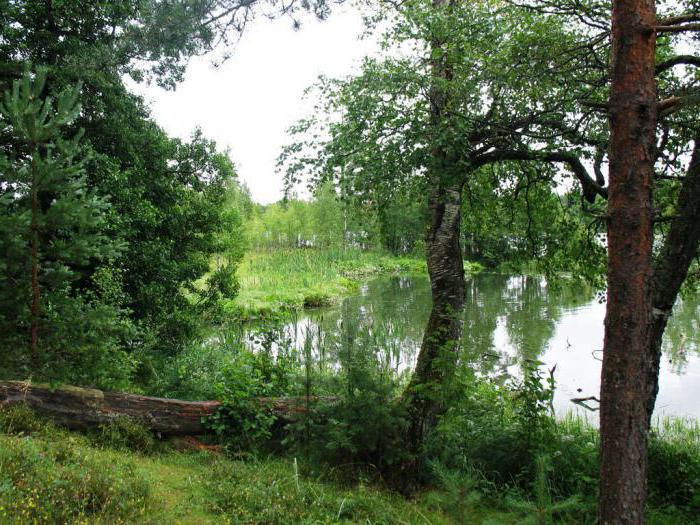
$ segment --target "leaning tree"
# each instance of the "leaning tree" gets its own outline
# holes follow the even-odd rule
[[[460,218],[465,191],[484,167],[499,164],[501,190],[513,184],[512,174],[538,167],[531,181],[552,188],[557,185],[557,172],[552,165],[563,165],[572,174],[589,202],[607,194],[602,175],[592,176],[584,164],[587,158],[594,162],[604,144],[605,125],[595,109],[578,110],[587,86],[597,81],[596,53],[577,51],[583,36],[565,26],[563,20],[501,3],[419,2],[404,3],[384,41],[392,50],[384,60],[366,60],[360,76],[339,81],[324,79],[318,85],[325,108],[316,118],[300,122],[292,131],[302,138],[287,148],[282,156],[289,184],[299,181],[304,173],[312,173],[312,183],[333,178],[341,186],[343,194],[360,194],[371,200],[388,199],[410,190],[428,201],[426,251],[432,294],[432,308],[412,380],[405,394],[411,415],[409,440],[417,451],[426,429],[434,423],[446,381],[455,367],[463,326],[465,280],[460,239]],[[562,54],[551,59],[552,48],[562,49]]]
[[[441,388],[453,365],[460,336],[464,281],[459,241],[459,217],[465,187],[482,167],[497,164],[506,167],[528,163],[546,174],[543,164],[564,164],[577,180],[589,206],[594,225],[608,225],[610,261],[608,278],[618,282],[608,288],[611,312],[608,316],[603,386],[603,452],[601,509],[643,508],[646,438],[658,386],[661,339],[672,307],[696,257],[700,227],[698,203],[698,125],[696,116],[698,56],[690,53],[696,40],[679,37],[698,28],[692,2],[683,6],[689,14],[667,13],[663,22],[633,29],[649,42],[649,31],[661,35],[658,50],[613,63],[626,74],[640,56],[646,57],[645,73],[657,84],[652,105],[640,107],[638,100],[650,90],[628,80],[610,97],[610,17],[605,2],[547,1],[529,4],[406,3],[387,39],[401,48],[384,60],[366,60],[361,76],[340,81],[324,80],[318,86],[326,101],[325,120],[317,118],[301,122],[293,131],[309,138],[291,145],[283,155],[290,183],[308,170],[318,179],[334,178],[351,193],[392,195],[408,186],[429,199],[430,220],[426,245],[434,303],[408,396],[413,410],[412,440],[416,444],[434,415]],[[622,146],[610,132],[616,126],[632,126],[629,117],[617,118],[618,111],[634,111],[637,125],[626,129],[639,135]],[[635,153],[647,172],[631,170],[628,157]],[[614,180],[618,169],[642,178]],[[639,425],[634,430],[619,423],[630,416]],[[639,287],[634,295],[627,287],[632,275]],[[617,510],[601,511],[610,521]],[[639,327],[639,333],[627,329],[629,323]],[[606,186],[608,170],[614,190]],[[630,85],[641,92],[630,95]]]

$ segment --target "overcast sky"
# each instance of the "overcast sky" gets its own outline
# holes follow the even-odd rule
[[[358,39],[363,27],[360,13],[338,9],[324,23],[313,19],[304,20],[301,30],[295,31],[290,20],[256,20],[246,31],[229,60],[217,69],[211,66],[211,58],[202,57],[191,60],[184,80],[175,91],[166,91],[156,86],[139,85],[132,88],[144,96],[151,106],[154,118],[172,136],[188,138],[195,127],[200,126],[207,137],[215,140],[220,149],[229,148],[240,177],[250,187],[254,200],[264,203],[274,202],[282,197],[282,175],[275,172],[276,159],[283,145],[288,142],[286,129],[298,119],[308,114],[313,104],[311,100],[302,101],[303,92],[319,75],[338,76],[358,71],[361,59],[376,50],[376,42]]]

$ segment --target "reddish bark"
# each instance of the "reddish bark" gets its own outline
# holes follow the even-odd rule
[[[610,102],[610,171],[608,213],[608,291],[601,393],[600,431],[601,435],[601,466],[599,520],[601,524],[643,524],[646,492],[647,417],[652,387],[648,380],[653,364],[648,348],[651,333],[652,311],[651,301],[652,263],[652,192],[656,115],[655,55],[656,37],[653,28],[656,18],[654,0],[614,0],[613,5],[612,30],[612,76]]]

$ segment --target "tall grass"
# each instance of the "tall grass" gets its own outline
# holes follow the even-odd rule
[[[341,485],[329,474],[322,479],[310,477],[306,465],[293,458],[249,458],[245,461],[233,460],[222,455],[202,452],[179,452],[162,448],[158,454],[150,455],[137,454],[118,445],[116,449],[103,443],[98,446],[85,436],[66,432],[42,421],[26,407],[0,409],[0,524],[84,524],[239,523],[262,524],[313,523],[451,523],[440,510],[401,497],[377,486],[367,485]]]
[[[237,523],[255,523],[277,525],[296,523],[320,524],[353,523],[391,524],[398,523],[425,523],[440,524],[455,523],[444,515],[438,507],[431,509],[371,485],[363,484],[352,486],[342,485],[329,480],[314,479],[304,475],[303,466],[293,459],[264,459],[232,463],[224,460],[213,466],[207,486],[213,500],[213,509]]]
[[[246,255],[238,270],[240,290],[236,298],[225,303],[225,307],[229,313],[235,313],[245,318],[270,316],[279,311],[328,305],[340,297],[356,290],[361,279],[382,273],[425,272],[425,262],[419,259],[396,257],[353,249],[284,249],[272,251],[251,252]]]

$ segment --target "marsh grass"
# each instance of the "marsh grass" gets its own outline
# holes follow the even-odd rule
[[[354,249],[345,250],[335,249],[280,249],[282,250],[253,252],[247,253],[238,269],[239,293],[235,299],[226,301],[223,308],[229,313],[235,313],[243,318],[257,318],[268,317],[280,311],[330,305],[339,298],[357,290],[360,281],[374,275],[394,273],[425,273],[425,261],[413,258],[389,256],[373,252],[367,252]]]

